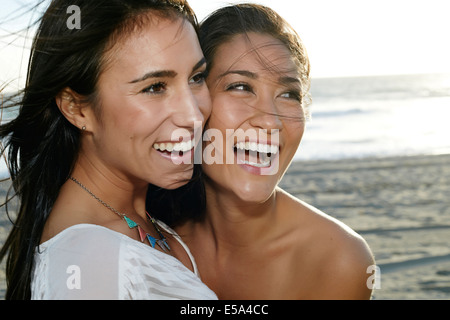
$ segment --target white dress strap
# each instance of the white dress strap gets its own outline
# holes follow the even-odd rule
[[[177,232],[168,226],[168,225],[161,221],[155,219],[155,220],[162,229],[173,236],[181,245],[184,249],[189,257],[190,260],[194,270],[195,275],[197,275],[200,279],[200,277],[197,265],[193,256],[188,247],[183,241],[180,236],[176,233]]]

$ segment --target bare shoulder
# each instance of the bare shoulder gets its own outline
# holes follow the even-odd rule
[[[328,215],[316,208],[300,200],[280,189],[277,189],[278,196],[283,204],[283,209],[286,213],[291,224],[290,234],[295,244],[295,254],[293,260],[293,266],[300,275],[301,286],[309,289],[305,293],[305,298],[318,299],[369,299],[372,291],[367,287],[367,280],[371,274],[367,272],[369,267],[375,264],[371,250],[365,240],[353,230],[342,222]],[[303,273],[309,274],[308,278],[301,277]]]
[[[120,224],[121,219],[115,219],[115,215],[99,215],[93,214],[103,209],[103,208],[94,202],[86,204],[86,203],[80,201],[76,193],[80,194],[80,191],[76,187],[74,192],[70,191],[67,191],[67,183],[61,189],[60,193],[54,204],[45,224],[41,238],[41,243],[47,241],[68,228],[76,225],[85,224],[100,225],[116,231],[121,232],[120,226],[124,223]],[[70,183],[68,187],[72,187]]]

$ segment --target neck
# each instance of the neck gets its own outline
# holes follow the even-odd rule
[[[217,249],[221,248],[233,250],[234,251],[239,248],[245,248],[262,242],[270,236],[276,217],[275,213],[276,203],[276,193],[274,192],[266,201],[257,203],[252,203],[244,201],[232,194],[225,192],[219,192],[207,187],[207,214],[203,226],[212,233],[215,243]]]
[[[148,183],[143,183],[137,184],[130,180],[119,176],[110,171],[106,170],[94,165],[86,158],[81,155],[75,165],[71,175],[87,188],[97,197],[117,211],[131,215],[137,214],[145,219],[145,199]],[[67,181],[75,188],[83,189],[71,181]],[[89,193],[85,190],[81,190],[87,194]]]

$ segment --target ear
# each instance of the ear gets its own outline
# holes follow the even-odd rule
[[[92,115],[91,108],[89,108],[87,103],[84,100],[82,95],[80,95],[71,89],[67,87],[59,92],[55,99],[57,105],[61,112],[68,121],[78,128],[84,131],[91,127],[92,119]]]

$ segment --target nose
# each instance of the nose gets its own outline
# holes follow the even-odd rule
[[[188,88],[180,93],[176,103],[175,112],[173,116],[173,120],[174,124],[178,127],[185,128],[194,128],[194,123],[201,121],[204,125],[205,118],[209,116],[210,107],[211,101],[210,103],[209,93],[205,94],[201,94],[194,92],[189,88]]]
[[[257,104],[254,108],[254,113],[248,122],[254,127],[265,129],[276,129],[281,130],[283,126],[282,122],[275,103],[269,96],[265,98],[261,98],[257,100]]]

